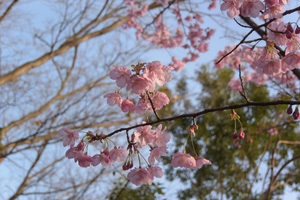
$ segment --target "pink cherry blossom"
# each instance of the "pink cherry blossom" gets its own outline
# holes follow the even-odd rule
[[[158,147],[162,146],[166,146],[166,142],[167,143],[169,142],[171,137],[170,134],[165,132],[165,131],[167,127],[166,126],[163,130],[161,124],[156,128],[155,133],[155,138],[153,142],[153,145],[157,145]]]
[[[216,0],[212,0],[212,1],[209,5],[208,9],[211,10],[217,7],[217,1]]]
[[[150,156],[149,156],[148,160],[151,165],[154,165],[155,160],[158,160],[156,161],[160,162],[160,157],[163,156],[167,156],[166,149],[168,148],[165,146],[160,146],[162,147],[157,147],[151,150]]]
[[[128,151],[119,147],[117,149],[116,147],[114,148],[109,152],[109,156],[112,161],[117,161],[121,162],[125,161],[127,156],[128,156]]]
[[[227,10],[227,13],[228,17],[233,18],[235,18],[233,17],[239,14],[239,9],[238,0],[224,0],[224,1],[221,5],[221,11],[223,11]]]
[[[284,24],[284,22],[280,21],[282,22],[273,22],[267,26],[271,29],[268,33],[268,41],[273,42],[277,45],[285,45],[287,41],[286,35],[281,33],[284,32],[285,32],[286,28]]]
[[[127,86],[127,90],[131,90],[134,94],[141,94],[145,93],[148,89],[149,91],[149,80],[148,80],[145,78],[141,76],[137,75],[133,75],[132,77],[131,75],[130,81],[129,81]]]
[[[196,159],[196,164],[195,168],[199,168],[198,169],[202,168],[203,165],[209,165],[212,163],[210,161],[204,158],[196,158],[195,161]]]
[[[163,65],[158,61],[152,61],[154,62],[149,62],[146,64],[143,76],[148,79],[152,81],[151,82],[157,83],[160,87],[161,86],[164,84],[165,80],[163,68]]]
[[[172,158],[171,164],[173,167],[177,167],[194,168],[196,166],[196,162],[195,158],[188,154],[179,152],[175,154],[174,154]]]
[[[121,110],[124,112],[134,112],[135,108],[135,106],[133,102],[131,100],[127,99],[123,101],[122,100],[121,106]]]
[[[76,130],[72,130],[65,128],[63,128],[59,130],[58,133],[59,136],[63,137],[63,146],[71,145],[69,146],[72,147],[73,147],[75,143],[75,142],[79,137],[78,131]]]
[[[77,154],[82,151],[83,151],[84,147],[84,143],[82,142],[81,142],[75,147],[71,147],[71,148],[67,150],[65,154],[67,158],[72,159],[72,158],[76,158]]]
[[[139,147],[141,147],[153,142],[155,138],[154,133],[154,131],[150,129],[153,127],[149,125],[146,126],[138,127],[136,132],[134,134],[136,139],[135,140],[137,143]]]
[[[149,174],[154,177],[161,178],[163,175],[162,168],[161,168],[158,166],[150,166],[148,169]]]
[[[84,167],[89,167],[92,162],[92,158],[88,155],[82,151],[79,151],[76,155],[76,157],[74,159],[76,163],[78,161],[79,166]]]
[[[107,148],[104,151],[99,154],[94,155],[92,158],[91,164],[94,166],[99,165],[101,162],[101,165],[105,168],[112,164],[114,161],[110,159],[109,154],[109,152]]]
[[[141,96],[143,97],[140,97],[137,104],[135,108],[135,112],[138,114],[143,114],[145,111],[153,109],[151,107],[151,105],[147,97],[145,96]]]
[[[110,78],[114,80],[116,80],[116,82],[117,86],[122,88],[126,86],[129,81],[131,75],[131,71],[127,68],[122,66],[118,66],[116,65],[110,73]]]
[[[142,168],[135,168],[128,173],[127,177],[131,182],[137,186],[144,184],[152,184],[153,180],[153,177],[146,169]]]
[[[240,9],[241,15],[245,16],[246,17],[250,16],[251,17],[255,18],[259,16],[261,10],[264,10],[264,4],[259,0],[245,0],[242,5]]]
[[[112,106],[115,105],[121,106],[122,101],[122,97],[121,97],[120,93],[115,92],[113,93],[109,93],[104,96],[104,98],[107,98],[107,101],[108,105]]]
[[[169,104],[170,101],[168,97],[165,93],[161,92],[156,92],[151,98],[152,101],[155,109],[158,110],[162,109],[162,107],[168,104]]]
[[[174,57],[172,57],[172,62],[174,62],[170,65],[173,67],[175,71],[179,71],[187,64],[185,62],[181,61]]]

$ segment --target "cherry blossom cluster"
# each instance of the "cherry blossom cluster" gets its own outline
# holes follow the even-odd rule
[[[228,47],[223,51],[219,52],[218,58],[216,60],[216,67],[220,68],[224,66],[229,66],[235,69],[239,70],[239,66],[243,66],[240,70],[244,71],[245,82],[249,81],[259,85],[264,84],[267,80],[274,79],[281,84],[285,84],[288,88],[295,89],[295,77],[292,77],[289,71],[300,66],[300,59],[299,46],[300,39],[299,35],[300,31],[300,27],[294,22],[283,22],[284,10],[283,6],[287,5],[289,1],[287,0],[268,0],[264,1],[260,0],[224,0],[220,7],[222,11],[227,11],[227,15],[232,18],[238,15],[245,17],[249,17],[261,19],[265,27],[265,35],[258,39],[247,42],[248,46],[239,45],[239,47],[232,52],[233,47]],[[239,80],[233,77],[229,84],[234,90],[241,90],[241,85]],[[247,65],[251,68],[246,68]],[[291,12],[297,11],[296,9]]]
[[[227,11],[227,15],[231,18],[232,18],[239,14],[246,17],[251,17],[255,18],[261,15],[262,19],[268,19],[277,18],[281,17],[284,10],[283,6],[287,4],[289,0],[264,0],[266,1],[258,0],[223,0],[223,2],[220,7],[222,11],[228,10]]]
[[[167,148],[166,144],[170,139],[170,135],[165,132],[166,128],[162,129],[162,125],[160,125],[154,130],[150,129],[153,128],[149,125],[140,127],[133,133],[130,142],[129,140],[127,149],[115,146],[110,149],[107,147],[103,149],[100,153],[92,156],[88,155],[88,145],[98,139],[102,144],[107,139],[104,134],[98,135],[88,131],[78,144],[75,147],[75,142],[79,137],[78,130],[70,130],[66,128],[63,128],[58,131],[58,135],[63,138],[63,146],[67,146],[71,147],[66,152],[66,156],[70,159],[74,159],[75,162],[78,162],[79,166],[83,167],[96,166],[100,164],[105,168],[116,162],[124,162],[123,169],[126,170],[133,168],[134,155],[138,155],[139,159],[139,167],[131,170],[128,174],[128,178],[134,185],[151,184],[155,176],[156,177],[161,178],[163,174],[161,167],[154,166],[155,160],[160,161],[160,156],[167,156],[166,152]],[[145,160],[147,168],[141,168],[142,162],[140,159],[141,155],[139,149],[145,146],[149,146],[151,147],[149,159]]]
[[[156,85],[161,86],[166,82],[169,82],[172,78],[170,71],[173,68],[169,66],[163,66],[159,61],[155,61],[147,63],[139,63],[136,65],[132,65],[132,70],[123,66],[114,66],[110,74],[110,78],[116,81],[116,85],[121,89],[116,92],[106,94],[104,97],[107,98],[107,102],[109,106],[118,105],[123,112],[135,112],[141,114],[148,110],[160,110],[163,106],[167,105],[170,101],[168,97],[165,93],[156,91]],[[123,88],[128,92],[139,95],[136,106],[133,101],[128,98],[122,99],[120,90]]]
[[[160,162],[161,156],[167,156],[167,144],[170,140],[170,134],[165,132],[166,128],[165,126],[164,130],[160,124],[154,131],[150,125],[146,125],[137,128],[135,132],[131,135],[131,139],[127,138],[128,144],[127,149],[122,149],[124,148],[114,146],[113,148],[109,149],[108,145],[98,154],[92,156],[88,155],[88,145],[98,139],[102,144],[107,139],[104,134],[95,134],[90,131],[89,130],[75,147],[75,143],[79,138],[78,130],[70,130],[66,128],[63,128],[58,131],[58,135],[63,138],[63,146],[69,146],[69,148],[66,152],[66,157],[77,162],[79,166],[83,167],[96,166],[100,164],[105,168],[116,162],[124,162],[123,167],[122,165],[123,170],[131,170],[126,177],[135,185],[152,184],[154,177],[161,178],[163,175],[162,168],[158,166],[155,166],[155,161]],[[199,168],[206,164],[211,164],[210,161],[203,158],[195,158],[190,155],[183,152],[182,153],[178,152],[172,158],[172,167]],[[144,147],[150,147],[150,154],[147,160],[141,153],[140,149]],[[133,169],[134,165],[134,161],[136,156],[138,157],[138,166]],[[144,162],[145,167],[142,167]]]
[[[123,25],[124,29],[132,28],[136,29],[136,35],[137,39],[142,39],[154,44],[160,48],[169,48],[182,47],[188,50],[187,55],[181,59],[173,58],[171,64],[176,71],[178,71],[184,67],[186,63],[194,61],[199,57],[199,53],[202,53],[208,51],[208,41],[216,31],[210,28],[203,29],[201,25],[203,22],[202,16],[198,13],[183,13],[180,8],[178,3],[169,4],[170,2],[166,0],[154,1],[164,6],[169,6],[172,11],[171,14],[177,19],[178,27],[174,28],[166,23],[163,17],[165,13],[159,13],[155,18],[151,18],[151,21],[147,21],[147,15],[149,12],[149,5],[146,1],[143,3],[137,3],[133,0],[123,0],[128,7],[128,15],[129,19]],[[216,0],[213,0],[208,7],[210,9],[216,8],[217,4]]]

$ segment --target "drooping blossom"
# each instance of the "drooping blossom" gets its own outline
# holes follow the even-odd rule
[[[196,166],[196,162],[195,158],[188,154],[179,152],[175,154],[174,154],[172,158],[171,165],[174,167],[179,167],[190,168],[194,168]]]
[[[72,130],[65,128],[63,128],[59,130],[58,133],[59,136],[63,137],[63,146],[71,145],[69,146],[72,147],[73,147],[75,143],[75,142],[79,137],[78,131],[76,130]]]
[[[88,155],[82,151],[79,151],[76,155],[76,157],[74,159],[75,162],[78,162],[79,166],[84,167],[88,167],[90,166],[92,162],[92,158]]]
[[[71,148],[67,150],[65,154],[67,158],[72,159],[72,158],[76,158],[77,154],[82,151],[83,151],[84,147],[84,143],[82,142],[81,142],[75,147],[71,147]]]
[[[159,178],[160,178],[164,175],[163,174],[162,168],[161,168],[158,166],[151,166],[147,169],[149,173],[154,179],[154,177]]]
[[[109,156],[111,160],[121,162],[125,161],[127,156],[128,156],[128,151],[119,147],[118,148],[114,147],[109,153]]]
[[[118,66],[116,65],[110,73],[110,78],[114,80],[116,80],[116,82],[117,86],[122,88],[126,86],[129,81],[131,75],[131,71],[127,68],[122,66]]]
[[[127,177],[131,182],[137,186],[144,184],[152,184],[153,180],[153,175],[150,174],[146,169],[142,168],[135,168],[128,173]]]
[[[150,164],[150,165],[154,165],[155,161],[155,160],[159,162],[160,162],[160,157],[163,156],[167,156],[166,149],[168,148],[165,146],[159,146],[161,147],[157,147],[152,149],[149,157],[148,160]]]
[[[199,169],[202,168],[203,165],[209,165],[212,163],[210,161],[204,158],[196,158],[195,161],[196,159],[196,164],[195,168]]]
[[[97,154],[92,157],[92,162],[90,163],[94,166],[99,165],[101,162],[101,165],[105,168],[112,164],[115,161],[110,159],[109,154],[108,148],[107,147],[104,151],[99,154]]]

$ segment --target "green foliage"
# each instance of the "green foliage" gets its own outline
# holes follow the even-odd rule
[[[282,140],[295,141],[299,140],[299,135],[295,128],[296,124],[285,113],[286,106],[274,106],[272,107],[248,107],[236,110],[240,118],[246,137],[237,144],[233,144],[232,134],[234,133],[234,121],[231,120],[230,111],[223,111],[206,114],[197,118],[197,124],[199,128],[196,132],[196,136],[193,140],[193,145],[189,142],[185,149],[189,154],[196,156],[193,149],[194,146],[197,156],[207,158],[212,162],[212,166],[206,166],[198,170],[174,169],[169,165],[167,172],[167,177],[171,182],[175,177],[178,178],[183,182],[191,187],[178,192],[178,199],[188,199],[194,197],[201,199],[220,199],[225,196],[228,199],[260,199],[263,191],[255,191],[253,188],[256,183],[263,180],[265,174],[260,174],[259,170],[260,159],[270,158],[275,145],[278,140]],[[195,103],[194,112],[210,108],[214,108],[241,103],[245,103],[245,99],[239,94],[231,90],[227,84],[233,75],[233,71],[229,69],[224,69],[210,72],[204,65],[197,74],[197,81],[202,91],[198,97],[194,98]],[[168,127],[175,141],[176,146],[171,153],[172,154],[183,150],[184,142],[188,136],[188,127],[192,124],[192,119],[181,119],[175,121]],[[299,146],[278,145],[274,154],[275,168],[277,169],[293,155],[299,155]],[[245,84],[245,90],[248,98],[253,101],[260,102],[272,100],[266,86],[256,86],[252,84]],[[271,199],[277,195],[283,194],[284,186],[276,188],[270,195]],[[272,136],[267,131],[272,128],[278,129],[278,134]],[[182,78],[178,84],[183,90],[187,88]],[[299,176],[297,178],[293,178],[293,182],[299,187]],[[237,123],[237,133],[243,128]],[[270,159],[268,161],[262,160],[262,162],[270,166]],[[170,159],[164,159],[165,164],[170,164]],[[299,159],[293,164],[299,167]],[[184,91],[179,91],[180,94],[184,94]],[[197,87],[194,83],[193,88]],[[264,184],[269,184],[268,181]]]
[[[122,182],[120,182],[118,186],[115,187],[112,194],[111,194],[109,199],[112,200],[147,200],[162,199],[163,193],[164,195],[163,189],[164,189],[160,183],[154,183],[151,185],[143,185],[137,188],[134,188],[129,185],[124,187]]]

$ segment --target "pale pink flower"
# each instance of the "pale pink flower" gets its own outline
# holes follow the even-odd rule
[[[135,108],[135,112],[138,114],[143,114],[145,111],[153,109],[151,107],[151,105],[147,97],[145,96],[141,97],[140,97],[137,104]]]
[[[151,166],[147,169],[149,173],[152,177],[161,178],[163,175],[162,168],[161,168],[158,166]]]
[[[283,63],[284,61],[289,67],[290,65],[290,69],[292,69],[297,68],[300,64],[300,53],[298,52],[292,52],[288,53],[283,59]]]
[[[185,62],[181,61],[174,57],[172,57],[172,59],[173,63],[171,65],[174,69],[175,71],[179,71],[187,64]]]
[[[114,161],[110,159],[109,154],[109,152],[107,148],[104,151],[99,154],[94,155],[92,158],[91,164],[94,166],[95,166],[101,163],[101,165],[105,168],[112,164]]]
[[[167,143],[169,142],[171,137],[170,134],[165,132],[165,131],[167,127],[166,126],[163,130],[161,124],[156,128],[155,133],[155,138],[153,142],[153,145],[157,145],[158,147],[162,146],[166,146],[166,142]]]
[[[160,146],[162,147],[157,147],[151,150],[150,156],[149,156],[148,160],[151,165],[154,165],[156,159],[159,163],[160,161],[160,157],[163,156],[167,156],[166,149],[168,148],[165,146]]]
[[[123,101],[122,100],[121,106],[121,110],[124,112],[134,112],[135,108],[135,106],[133,102],[131,100],[127,99]]]
[[[271,76],[275,76],[281,73],[282,73],[281,68],[281,60],[279,59],[271,59],[269,60],[262,60],[257,62],[257,70],[258,72],[262,72],[266,74],[267,75]]]
[[[122,162],[125,161],[128,155],[128,151],[119,147],[118,148],[114,147],[109,153],[109,156],[111,160],[116,161]]]
[[[258,17],[261,10],[264,10],[264,4],[259,0],[245,0],[242,5],[240,9],[241,15],[248,17],[249,16],[254,18]]]
[[[224,0],[224,1],[221,5],[221,11],[223,11],[227,10],[227,14],[230,18],[234,18],[234,16],[238,15],[240,13],[238,7],[239,9],[239,6],[237,0]]]
[[[163,68],[163,65],[158,61],[154,61],[152,62],[148,62],[145,68],[143,75],[145,78],[149,79],[153,82],[159,84],[157,85],[162,86],[164,84],[165,80]]]
[[[210,161],[204,158],[198,158],[194,159],[196,160],[196,166],[193,168],[198,168],[198,169],[202,168],[203,165],[209,165],[212,163]]]
[[[84,147],[84,143],[82,142],[81,142],[75,147],[71,147],[71,148],[67,150],[65,154],[67,158],[71,159],[72,158],[76,158],[76,157],[78,153],[83,151]]]
[[[228,86],[229,86],[235,91],[242,91],[242,88],[240,80],[236,79],[237,78],[233,78],[229,81]]]
[[[179,152],[175,154],[174,154],[172,158],[171,164],[173,167],[177,167],[194,168],[196,166],[196,162],[195,158],[188,154]]]
[[[151,98],[152,101],[155,109],[158,110],[162,109],[162,107],[168,104],[169,104],[170,101],[168,97],[165,93],[161,92],[156,92]]]
[[[263,14],[263,18],[266,19],[278,18],[282,17],[282,14],[284,10],[283,6],[279,4],[269,4],[269,6],[266,0],[267,5],[268,5],[266,10],[265,10]]]
[[[286,31],[286,26],[285,28],[284,22],[280,21],[282,22],[276,23],[278,22],[273,22],[267,26],[271,29],[268,33],[268,41],[273,42],[277,45],[285,45],[287,41],[285,34],[280,33]]]
[[[115,93],[109,93],[104,96],[104,98],[107,98],[107,101],[108,105],[112,106],[115,105],[121,106],[122,101],[122,97],[121,97],[120,93],[113,92]]]
[[[146,169],[142,168],[135,168],[128,173],[127,177],[131,182],[137,186],[144,184],[152,184],[153,180],[153,177]]]
[[[217,7],[217,1],[216,0],[212,0],[212,1],[209,6],[208,9],[211,10]]]
[[[73,147],[75,143],[75,142],[79,137],[78,131],[76,130],[72,130],[65,128],[63,128],[59,130],[58,133],[59,136],[63,137],[63,146],[71,145],[69,146],[72,147]]]
[[[139,147],[141,147],[153,142],[155,138],[154,134],[154,130],[151,130],[152,126],[151,125],[147,125],[147,126],[138,127],[136,132],[134,133],[135,135],[136,140],[135,138],[135,140],[137,143]]]
[[[114,66],[113,70],[110,73],[110,78],[114,80],[116,80],[116,82],[117,86],[122,88],[126,86],[129,81],[131,75],[131,71],[127,68],[122,66]]]
[[[78,161],[79,166],[84,167],[89,167],[92,162],[92,158],[88,155],[82,151],[80,151],[76,154],[76,158],[75,156],[74,161],[76,162]]]
[[[131,75],[130,81],[129,81],[127,86],[127,90],[133,90],[131,91],[135,94],[142,94],[146,92],[149,88],[149,81],[145,78],[141,76],[137,75],[133,75],[132,77]]]

